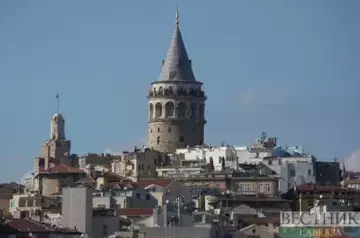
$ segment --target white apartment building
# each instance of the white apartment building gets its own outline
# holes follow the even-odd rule
[[[288,157],[284,158],[278,157],[267,157],[263,158],[263,163],[276,172],[279,178],[279,192],[286,193],[287,191],[295,186],[308,183],[315,183],[315,159],[311,156],[307,156],[305,157]]]
[[[279,191],[284,193],[296,185],[299,185],[307,183],[315,183],[315,166],[316,160],[313,156],[304,154],[299,147],[285,147],[267,148],[261,147],[261,142],[257,142],[250,148],[243,146],[233,146],[229,145],[225,146],[206,146],[180,149],[176,150],[176,154],[181,155],[185,161],[202,161],[209,165],[213,161],[214,171],[221,171],[223,167],[236,170],[238,169],[238,164],[242,164],[246,163],[251,164],[258,164],[261,162],[277,173],[274,177],[279,178]],[[221,161],[224,157],[224,163]]]
[[[226,146],[198,146],[190,148],[181,149],[177,149],[175,153],[179,155],[182,154],[185,160],[190,161],[202,161],[207,163],[205,164],[214,164],[214,171],[221,171],[223,168],[223,160],[224,160],[226,168],[232,168],[237,169],[237,157],[235,147],[228,145]]]

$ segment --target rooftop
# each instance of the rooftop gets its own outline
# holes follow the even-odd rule
[[[175,81],[180,82],[178,81],[192,82],[196,82],[196,80],[192,68],[191,62],[188,56],[186,49],[179,26],[179,16],[177,12],[176,21],[176,25],[165,60],[164,59],[163,63],[160,76],[158,80],[159,82],[170,81]]]
[[[119,209],[118,212],[120,216],[152,216],[154,211],[154,209],[152,208],[122,208],[124,209]]]
[[[142,188],[145,188],[151,185],[155,185],[161,187],[166,187],[176,180],[166,179],[150,179],[148,180],[139,180],[138,182],[138,186]]]
[[[59,227],[51,227],[47,225],[28,219],[12,219],[14,220],[7,221],[0,223],[0,234],[6,234],[27,233],[48,233],[67,234],[72,235],[81,234],[81,233],[75,230],[69,228]]]
[[[58,164],[60,165],[55,165],[55,166],[46,170],[42,167],[39,171],[39,174],[70,174],[83,173],[85,172],[77,168],[73,167],[69,165],[63,164]]]

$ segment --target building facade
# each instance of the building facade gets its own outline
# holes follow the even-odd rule
[[[204,144],[204,135],[205,115],[204,117],[206,95],[202,89],[202,83],[196,80],[192,68],[191,61],[188,56],[179,26],[179,18],[177,13],[176,21],[176,25],[168,51],[166,58],[162,63],[161,73],[159,79],[151,84],[148,96],[148,147],[157,150],[161,152],[172,153],[178,148],[183,148],[187,146],[192,146]]]

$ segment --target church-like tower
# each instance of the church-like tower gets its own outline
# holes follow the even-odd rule
[[[65,121],[63,115],[59,111],[59,95],[56,96],[57,102],[57,111],[52,117],[50,125],[50,139],[46,140],[43,146],[41,147],[39,156],[35,158],[35,173],[43,169],[48,170],[52,165],[63,164],[69,164],[70,162],[69,160],[71,148],[71,141],[66,139],[65,134]]]
[[[202,82],[196,81],[192,68],[191,60],[189,60],[179,27],[179,16],[177,11],[176,16],[176,23],[175,30],[172,37],[166,58],[162,63],[161,73],[159,79],[151,84],[151,88],[148,97],[148,108],[149,112],[148,125],[148,147],[164,152],[173,153],[175,149],[204,144],[204,126],[206,122],[204,114],[206,97],[202,87]]]

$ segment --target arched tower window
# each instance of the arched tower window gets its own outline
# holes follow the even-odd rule
[[[198,116],[202,119],[204,118],[204,111],[205,107],[204,109],[204,104],[200,104],[199,107],[199,112]]]
[[[162,107],[161,103],[157,102],[159,103],[156,103],[155,108],[155,118],[158,118],[162,116]]]
[[[168,92],[170,95],[173,94],[173,90],[172,86],[169,86],[168,91]]]
[[[153,114],[154,108],[152,103],[150,103],[149,108],[149,118],[150,120],[153,119]]]
[[[159,87],[158,92],[159,94],[163,94],[163,88],[161,87]]]
[[[160,142],[160,137],[161,136],[157,137],[157,143],[159,146]]]
[[[175,116],[174,115],[174,106],[173,102],[167,102],[165,105],[165,116],[166,118],[171,117]]]
[[[186,104],[184,102],[180,102],[178,105],[178,117],[182,118],[186,116],[186,112],[187,108]]]
[[[196,103],[191,103],[191,118],[196,118],[197,114],[197,107]]]

